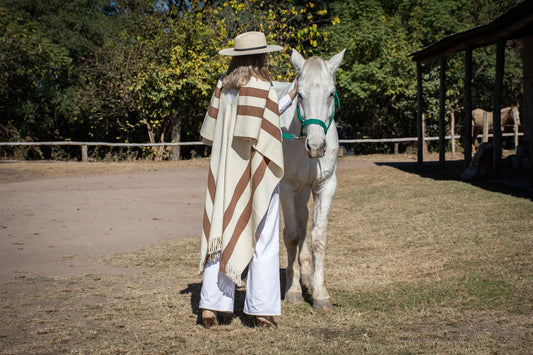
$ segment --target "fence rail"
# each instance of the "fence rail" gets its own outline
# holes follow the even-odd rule
[[[98,146],[121,147],[138,147],[183,146],[205,145],[202,141],[184,142],[147,143],[121,143],[99,142],[64,141],[44,141],[42,142],[0,142],[0,146]],[[340,139],[339,144],[370,143],[400,143],[417,141],[417,137],[406,137],[402,138],[392,138],[370,139]],[[435,141],[439,140],[439,137],[424,137],[424,141]],[[502,133],[502,136],[514,136],[514,133]],[[463,137],[460,135],[456,135],[452,138],[458,139]],[[447,135],[445,139],[450,140],[452,135]],[[519,136],[523,136],[523,133],[518,133]],[[477,138],[482,138],[481,133]],[[494,135],[490,134],[487,136],[491,137]]]
[[[186,146],[203,145],[203,143],[198,141],[198,142],[160,143],[120,143],[98,142],[88,142],[66,141],[49,141],[47,142],[0,142],[0,146],[98,146],[121,147],[147,147],[170,146]]]
[[[80,146],[82,151],[82,161],[87,162],[88,160],[88,155],[87,153],[88,147],[102,146],[111,147],[160,147],[183,146],[193,146],[204,145],[202,141],[184,142],[152,143],[121,143],[99,142],[64,141],[63,141],[48,141],[44,142],[0,142],[0,147],[3,146]],[[370,139],[340,139],[338,143],[342,144],[382,143],[399,143],[416,142],[418,137],[405,137],[403,138],[392,138]],[[435,141],[439,140],[439,137],[424,137],[424,141]],[[515,133],[503,133],[502,136],[515,136]],[[449,135],[444,138],[449,141],[453,136]],[[460,139],[460,135],[454,135],[453,139]],[[478,138],[482,138],[484,136],[479,134]],[[523,133],[518,133],[519,136],[523,136]],[[488,137],[492,137],[491,133]],[[397,150],[395,147],[395,153]]]
[[[373,139],[343,139],[339,140],[339,143],[394,143],[413,142],[417,142],[417,137],[407,137],[403,138],[395,138]],[[424,141],[438,141],[440,137],[424,137]],[[502,133],[502,137],[513,137],[516,135],[513,133]],[[448,140],[452,139],[451,135],[447,135],[444,139]],[[455,135],[453,138],[459,139],[463,137],[459,135]],[[484,138],[481,134],[476,137],[479,138]],[[523,133],[518,133],[518,136],[523,136]],[[493,134],[489,134],[488,137],[493,137]]]

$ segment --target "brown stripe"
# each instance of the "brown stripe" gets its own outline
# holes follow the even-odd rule
[[[213,107],[211,104],[210,104],[208,108],[208,115],[214,119],[217,119],[218,115],[218,109]]]
[[[210,167],[208,175],[208,185],[207,183],[208,191],[212,202],[214,205],[215,194],[216,188],[216,184],[214,176],[212,171]]]
[[[211,168],[209,168],[208,177],[208,181],[207,185],[209,194],[211,199],[211,203],[214,204],[215,192],[216,187],[215,182],[214,176],[212,172]],[[203,229],[206,239],[208,242],[209,240],[210,229],[211,225],[210,218],[207,213],[207,209],[205,206],[204,210]]]
[[[209,240],[211,224],[209,217],[207,213],[207,209],[205,208],[204,208],[203,227],[203,231],[207,242],[209,242]]]
[[[279,106],[277,102],[275,102],[269,98],[268,97],[266,104],[266,108],[268,109],[272,112],[279,116]]]
[[[279,141],[281,142],[281,132],[279,128],[272,123],[266,119],[262,119],[262,126],[261,128]]]
[[[242,96],[249,96],[266,99],[269,91],[251,87],[245,87],[241,87],[239,91],[239,95]]]
[[[245,190],[248,185],[249,185],[251,176],[251,170],[250,166],[251,160],[255,151],[252,151],[252,157],[250,158],[250,162],[236,186],[232,199],[226,210],[224,214],[223,223],[223,231],[225,231],[227,227],[233,216],[237,203],[241,197]]]
[[[252,180],[252,197],[258,185],[259,185],[263,178],[267,167],[270,160],[267,158],[263,156],[260,165],[259,165],[254,173]]]
[[[215,98],[219,99],[221,94],[221,87],[217,86],[214,93]]]
[[[238,240],[248,223],[250,219],[252,211],[252,198],[248,203],[236,224],[234,232],[228,244],[224,249],[221,256],[220,265],[220,272],[225,273],[225,267],[231,256]]]
[[[230,258],[237,243],[241,235],[249,221],[252,211],[252,207],[253,195],[256,189],[262,180],[269,162],[269,158],[263,157],[259,166],[255,172],[252,181],[252,196],[240,217],[237,223],[233,234],[227,246],[225,247],[221,257],[220,268],[221,272],[225,273],[225,266],[227,262]],[[255,156],[255,149],[253,153]]]
[[[263,116],[264,108],[260,107],[252,106],[239,105],[237,111],[237,115],[242,116],[252,116],[262,118]]]

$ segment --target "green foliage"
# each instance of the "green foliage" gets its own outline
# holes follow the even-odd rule
[[[290,63],[291,48],[297,48],[304,56],[321,55],[328,58],[346,47],[344,61],[336,76],[342,108],[339,117],[348,127],[347,138],[415,136],[416,80],[415,65],[410,58],[410,54],[446,36],[491,21],[515,2],[489,2],[482,0],[448,0],[436,2],[427,0],[300,1],[259,0],[229,1],[124,0],[113,1],[99,0],[46,1],[42,0],[5,0],[0,7],[0,140],[66,140],[152,142],[163,141],[198,140],[200,126],[216,81],[226,70],[228,59],[217,54],[220,49],[232,46],[234,36],[245,31],[256,30],[266,32],[268,42],[283,45],[285,50],[271,55],[270,72],[273,80],[290,81],[295,74]],[[476,106],[491,109],[495,62],[494,47],[476,49],[474,56],[473,100]],[[506,54],[504,105],[516,104],[521,99],[521,77],[520,42],[509,42]],[[462,116],[462,76],[463,58],[462,54],[447,58],[447,110]],[[425,111],[429,127],[437,122],[439,65],[426,65],[424,69]],[[371,152],[377,146],[361,145],[357,152]],[[387,151],[388,147],[378,147],[378,151]],[[159,158],[163,151],[153,151]]]
[[[288,80],[294,76],[294,72],[290,62],[291,48],[297,49],[305,56],[330,52],[329,39],[332,33],[322,25],[329,19],[329,13],[325,4],[295,1],[274,1],[252,0],[240,1],[234,0],[230,1],[215,1],[211,10],[212,20],[224,27],[226,31],[225,36],[221,38],[222,42],[221,47],[232,47],[234,37],[243,32],[250,31],[260,31],[265,33],[268,43],[273,43],[284,46],[286,50],[271,55],[271,62],[270,72],[273,80]]]
[[[391,137],[409,134],[410,120],[413,116],[412,111],[409,107],[416,95],[414,83],[415,73],[414,66],[408,55],[417,48],[409,41],[409,37],[399,18],[387,13],[378,1],[336,3],[334,11],[341,18],[334,37],[334,47],[347,48],[343,66],[339,69],[338,80],[343,105],[342,118],[356,128],[356,135],[365,137],[376,136]]]
[[[348,48],[338,76],[338,85],[343,105],[342,120],[354,127],[353,136],[360,137],[397,137],[416,136],[416,67],[410,58],[411,54],[444,37],[488,22],[504,12],[513,3],[488,3],[481,0],[459,1],[452,0],[438,1],[398,1],[367,0],[363,1],[334,2],[332,16],[340,18],[333,37],[334,48]],[[487,55],[475,56],[473,92],[474,104],[481,105],[492,101],[495,59],[494,51],[488,47]],[[462,117],[463,61],[464,53],[447,58],[447,112],[456,112],[456,117]],[[423,77],[426,123],[430,128],[436,126],[438,117],[439,62],[423,66]],[[503,102],[517,102],[520,97],[521,79],[518,47],[509,46],[507,55],[511,59],[506,67],[506,95]],[[358,152],[373,152],[377,146],[358,146]]]
[[[79,66],[86,60],[91,48],[97,45],[100,39],[98,35],[98,18],[92,10],[99,6],[93,1],[13,1],[5,1],[0,7],[0,29],[3,36],[0,48],[0,124],[2,129],[0,134],[2,139],[47,140],[69,138],[73,132],[70,127],[74,100],[74,92],[79,82]]]

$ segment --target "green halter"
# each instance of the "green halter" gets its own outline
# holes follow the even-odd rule
[[[335,114],[335,106],[332,116],[327,126],[322,120],[313,118],[309,119],[304,119],[301,114],[298,105],[297,108],[297,112],[298,118],[301,124],[300,135],[298,136],[291,134],[282,132],[282,138],[291,140],[298,139],[302,139],[305,135],[303,132],[304,127],[313,124],[317,124],[321,126],[324,130],[326,135],[329,128],[334,120]],[[336,91],[335,90],[334,94],[336,101],[336,105],[337,109],[340,109],[340,101]]]

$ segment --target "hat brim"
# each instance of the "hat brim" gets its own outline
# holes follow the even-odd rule
[[[280,51],[284,48],[282,46],[274,45],[267,45],[266,47],[258,49],[244,50],[236,50],[233,48],[227,48],[222,50],[218,52],[220,55],[231,56],[240,56],[258,54]]]

